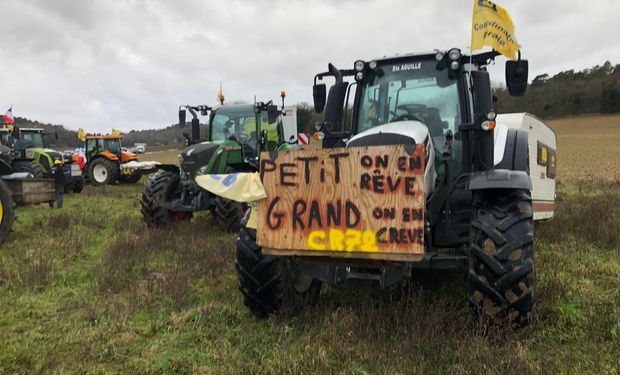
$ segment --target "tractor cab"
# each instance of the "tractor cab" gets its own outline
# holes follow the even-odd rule
[[[86,144],[85,153],[88,159],[93,159],[102,156],[110,160],[117,161],[124,163],[134,160],[137,160],[137,155],[131,152],[123,151],[121,141],[123,136],[117,135],[93,135],[86,135]]]

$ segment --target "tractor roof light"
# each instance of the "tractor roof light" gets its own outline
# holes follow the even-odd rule
[[[357,72],[355,75],[355,80],[358,81],[358,82],[363,80],[364,76],[365,75],[361,72]]]
[[[438,62],[443,60],[445,55],[443,52],[439,51],[438,50],[435,56],[436,61],[438,61]]]
[[[354,64],[354,70],[357,72],[361,72],[363,71],[365,66],[365,62],[362,60],[356,60]]]
[[[378,66],[378,65],[377,61],[373,60],[368,63],[368,66],[371,70],[375,70]]]
[[[453,61],[457,61],[460,59],[461,55],[461,51],[458,49],[456,48],[452,48],[448,53],[449,58]]]
[[[491,120],[486,120],[488,121],[484,121],[481,125],[482,130],[489,131],[493,130],[494,129],[496,125],[495,121]]]
[[[460,65],[461,64],[457,61],[452,61],[450,64],[450,68],[455,71],[459,69]]]

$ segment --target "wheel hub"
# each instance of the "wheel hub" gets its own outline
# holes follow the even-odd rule
[[[104,182],[107,178],[107,170],[104,165],[98,164],[100,165],[96,165],[93,169],[93,176],[96,181],[100,183]]]

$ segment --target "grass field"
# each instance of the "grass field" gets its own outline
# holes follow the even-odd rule
[[[199,214],[187,225],[161,230],[149,230],[142,224],[139,209],[140,184],[99,188],[87,187],[81,195],[66,195],[66,207],[58,211],[41,206],[19,208],[14,231],[0,249],[0,373],[259,373],[350,373],[354,374],[395,373],[566,373],[619,374],[620,368],[620,116],[557,119],[549,123],[557,131],[559,179],[556,219],[536,226],[536,319],[530,327],[517,333],[474,326],[469,320],[465,274],[416,274],[408,288],[385,294],[324,288],[318,305],[296,317],[275,316],[267,320],[256,320],[242,304],[234,270],[234,235],[222,234],[208,214]],[[177,151],[142,156],[175,162]]]

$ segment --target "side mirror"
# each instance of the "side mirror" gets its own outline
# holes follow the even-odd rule
[[[506,83],[509,93],[513,96],[523,96],[525,92],[527,87],[528,71],[528,60],[519,60],[517,61],[507,61],[505,68],[506,79]]]
[[[313,87],[313,94],[314,106],[315,112],[320,113],[322,113],[324,109],[326,101],[326,85],[324,84],[315,84]]]
[[[59,138],[58,132],[56,130],[55,132],[55,139],[58,140]]]
[[[275,123],[277,120],[279,114],[276,105],[268,105],[267,108],[267,115],[268,123],[271,124]]]
[[[19,127],[15,126],[13,129],[12,135],[14,139],[19,139],[20,137],[20,132]]]
[[[179,115],[178,113],[179,121],[179,125],[177,125],[181,128],[183,128],[185,127],[186,119],[186,110],[184,109],[179,108]]]

